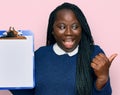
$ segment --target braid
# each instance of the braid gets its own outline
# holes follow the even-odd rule
[[[92,50],[93,47],[89,43],[87,40],[86,36],[83,35],[85,34],[83,34],[81,39],[79,47],[78,56],[76,67],[76,84],[78,91],[79,95],[81,95],[82,92],[82,95],[92,95],[89,93],[92,93],[92,85],[93,81],[92,76],[90,64],[90,57]]]
[[[53,25],[55,21],[54,20],[54,14],[56,13],[52,12],[50,15],[48,26],[47,33],[47,38],[46,45],[50,45],[55,43],[56,42],[52,34],[53,29]]]
[[[82,36],[79,44],[79,48],[77,61],[76,66],[76,88],[78,95],[92,95],[92,90],[93,80],[91,71],[90,60],[91,62],[90,57],[93,50],[93,46],[94,42],[92,37],[90,29],[88,25],[85,17],[81,10],[76,6],[72,4],[68,3],[65,3],[61,5],[56,8],[50,15],[49,21],[48,23],[47,36],[47,40],[46,44],[49,45],[54,44],[56,42],[52,34],[53,29],[53,25],[55,21],[57,12],[62,9],[68,9],[72,10],[75,14],[82,27]]]

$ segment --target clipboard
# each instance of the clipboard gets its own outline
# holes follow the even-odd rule
[[[0,89],[26,89],[33,88],[34,86],[34,40],[33,33],[29,30],[19,30],[22,34],[26,39],[0,39]],[[0,37],[3,37],[3,34],[7,31],[5,30],[0,30]]]

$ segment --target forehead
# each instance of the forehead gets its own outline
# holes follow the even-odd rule
[[[62,12],[63,13],[70,12],[74,12],[70,9],[65,8],[63,9],[57,10],[57,14]]]
[[[77,19],[77,18],[74,12],[70,9],[62,9],[58,11],[57,11],[56,15],[56,19],[66,18],[69,19]]]
[[[75,15],[73,11],[70,9],[60,9],[62,10],[58,10],[56,13],[56,16],[67,14],[71,14]]]

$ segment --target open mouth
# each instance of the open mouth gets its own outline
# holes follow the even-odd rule
[[[74,41],[71,39],[65,39],[67,40],[63,40],[63,43],[66,48],[72,48],[74,44]]]

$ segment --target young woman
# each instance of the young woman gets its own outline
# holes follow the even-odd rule
[[[110,83],[109,72],[109,68],[113,60],[116,56],[116,54],[111,55],[110,59],[106,57],[103,51],[98,45],[94,45],[94,43],[89,26],[83,13],[82,12],[76,5],[68,3],[63,3],[63,4],[59,6],[54,10],[52,12],[50,15],[48,26],[47,37],[47,46],[41,47],[35,52],[35,88],[30,90],[26,90],[10,91],[15,95],[111,95],[112,92]]]

